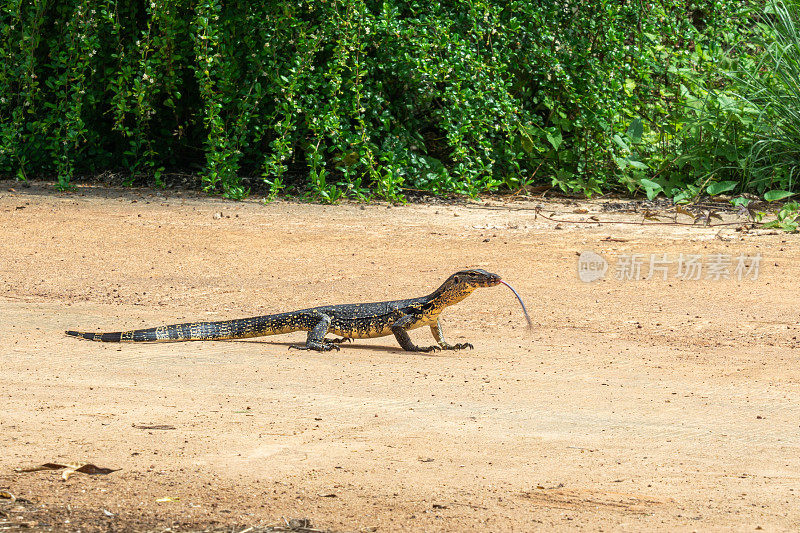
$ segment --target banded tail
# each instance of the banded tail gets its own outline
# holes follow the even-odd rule
[[[287,333],[300,329],[289,324],[284,313],[233,320],[213,322],[195,322],[169,325],[121,332],[95,333],[72,331],[65,331],[67,335],[100,342],[173,342],[199,340],[217,340],[236,339],[276,334]]]

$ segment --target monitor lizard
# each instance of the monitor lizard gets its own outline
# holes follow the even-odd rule
[[[282,334],[298,331],[308,331],[306,345],[291,345],[290,348],[320,351],[339,350],[337,344],[357,338],[371,338],[394,335],[402,349],[413,352],[431,352],[439,350],[473,349],[472,343],[449,344],[443,337],[439,316],[445,308],[463,300],[477,288],[495,286],[502,283],[509,287],[518,298],[530,328],[531,322],[521,298],[514,289],[497,275],[481,269],[468,269],[454,273],[437,289],[429,295],[417,298],[371,303],[344,304],[317,307],[289,312],[224,321],[183,323],[121,332],[97,333],[66,331],[67,335],[103,342],[145,342],[237,339]],[[421,347],[414,344],[406,331],[428,325],[438,345]],[[325,339],[327,332],[342,338]]]

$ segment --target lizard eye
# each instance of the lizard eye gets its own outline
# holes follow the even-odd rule
[[[453,279],[455,283],[459,283],[461,280],[462,279],[458,276],[455,276]]]

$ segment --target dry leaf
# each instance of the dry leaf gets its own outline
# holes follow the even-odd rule
[[[307,518],[294,518],[287,521],[287,526],[292,529],[308,529],[312,527],[311,520]]]
[[[660,221],[659,217],[657,216],[660,215],[656,212],[645,209],[643,212],[643,217],[645,220],[649,220]]]
[[[156,500],[156,502],[172,502],[177,501],[181,498],[177,497],[164,497]]]
[[[16,468],[15,471],[20,473],[27,472],[32,472],[46,470],[54,470],[65,469],[61,476],[65,482],[70,476],[76,472],[86,473],[91,475],[104,474],[108,474],[120,469],[102,468],[90,463],[45,463],[34,467]]]

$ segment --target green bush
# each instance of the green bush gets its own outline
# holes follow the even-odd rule
[[[55,176],[63,189],[77,177],[112,171],[161,184],[165,172],[198,172],[206,189],[239,199],[248,193],[246,178],[262,178],[275,194],[288,187],[305,191],[315,199],[332,202],[343,196],[398,198],[408,189],[475,194],[545,182],[568,192],[591,194],[610,190],[667,189],[728,177],[712,170],[722,161],[739,161],[738,123],[717,128],[718,121],[746,115],[720,99],[709,106],[708,88],[716,85],[736,43],[751,33],[750,3],[744,0],[624,2],[618,0],[429,2],[364,0],[241,2],[169,0],[148,3],[110,0],[0,0],[0,122],[0,172],[18,176]]]

